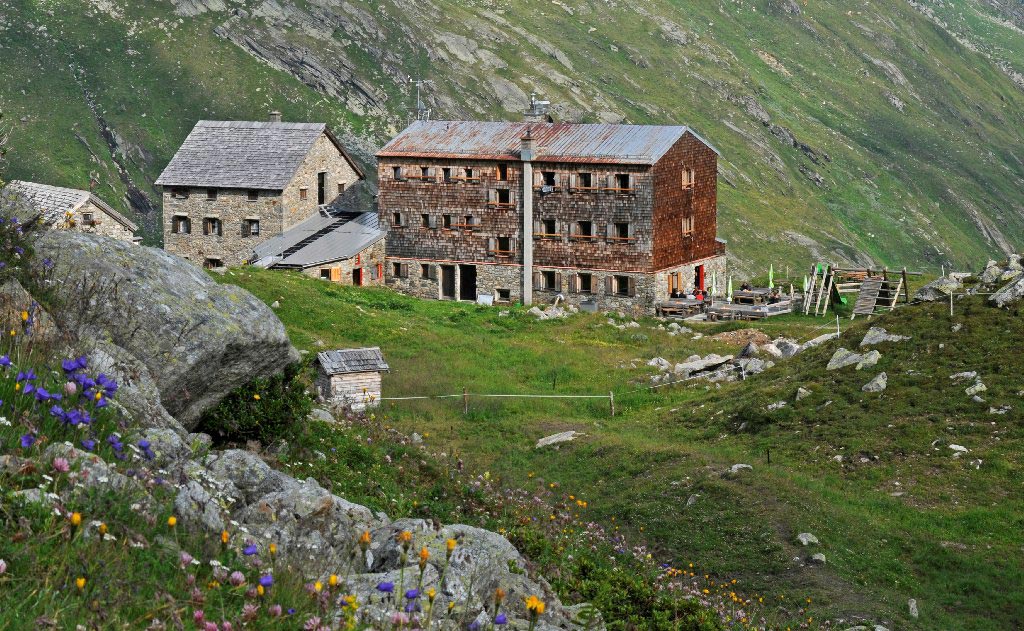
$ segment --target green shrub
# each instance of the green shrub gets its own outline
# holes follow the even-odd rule
[[[196,430],[209,434],[217,445],[255,440],[268,444],[280,439],[290,439],[304,425],[312,407],[312,400],[306,389],[305,373],[308,367],[299,361],[287,366],[280,374],[267,378],[258,378],[233,392],[202,417]]]

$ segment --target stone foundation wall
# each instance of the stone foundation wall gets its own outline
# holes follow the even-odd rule
[[[353,269],[363,269],[361,286],[378,286],[384,284],[384,263],[385,239],[381,240],[364,250],[356,257],[335,261],[312,267],[303,269],[302,273],[315,278],[321,278],[321,271],[337,269],[339,278],[336,282],[343,285],[353,285]]]
[[[703,265],[705,269],[705,288],[710,292],[713,274],[717,275],[718,295],[724,295],[727,287],[727,259],[725,255],[714,257],[689,263],[657,272],[654,276],[655,280],[654,290],[657,302],[664,301],[670,297],[670,275],[678,273],[683,292],[693,292],[694,286],[696,266]]]
[[[216,201],[207,199],[207,188],[188,188],[188,198],[172,197],[171,187],[165,187],[163,195],[164,249],[200,265],[209,259],[218,259],[228,266],[240,265],[249,258],[255,246],[283,231],[279,191],[260,191],[257,201],[250,201],[246,189],[218,189]],[[221,236],[203,234],[203,220],[208,217],[217,217],[222,223],[222,232]],[[188,235],[172,233],[175,217],[187,217],[191,222],[191,231]],[[252,219],[260,220],[260,235],[243,237],[243,222]],[[187,190],[181,186],[175,190]]]

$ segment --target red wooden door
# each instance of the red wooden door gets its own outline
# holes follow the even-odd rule
[[[700,265],[695,268],[695,289],[698,289],[702,291],[705,289],[705,269],[703,265]]]

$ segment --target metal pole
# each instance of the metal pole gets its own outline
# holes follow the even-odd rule
[[[836,316],[837,332],[837,336],[841,336],[840,325],[840,319],[838,315]]]
[[[950,293],[950,315],[951,319],[954,315],[953,310],[953,295],[954,294]]]
[[[464,407],[464,414],[468,415],[469,408],[469,404],[468,389],[464,387],[463,395]]]
[[[611,390],[609,393],[610,411],[611,416],[615,416],[615,409],[614,394]]]
[[[523,239],[523,274],[522,283],[523,289],[522,304],[528,306],[532,304],[533,284],[533,177],[532,166],[534,142],[528,130],[526,134],[521,140],[522,177]]]

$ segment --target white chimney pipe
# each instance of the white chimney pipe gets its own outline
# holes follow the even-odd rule
[[[522,303],[527,306],[532,304],[533,284],[533,185],[532,161],[534,157],[534,141],[528,129],[525,136],[521,138],[523,216],[523,273],[522,286],[523,290]]]

